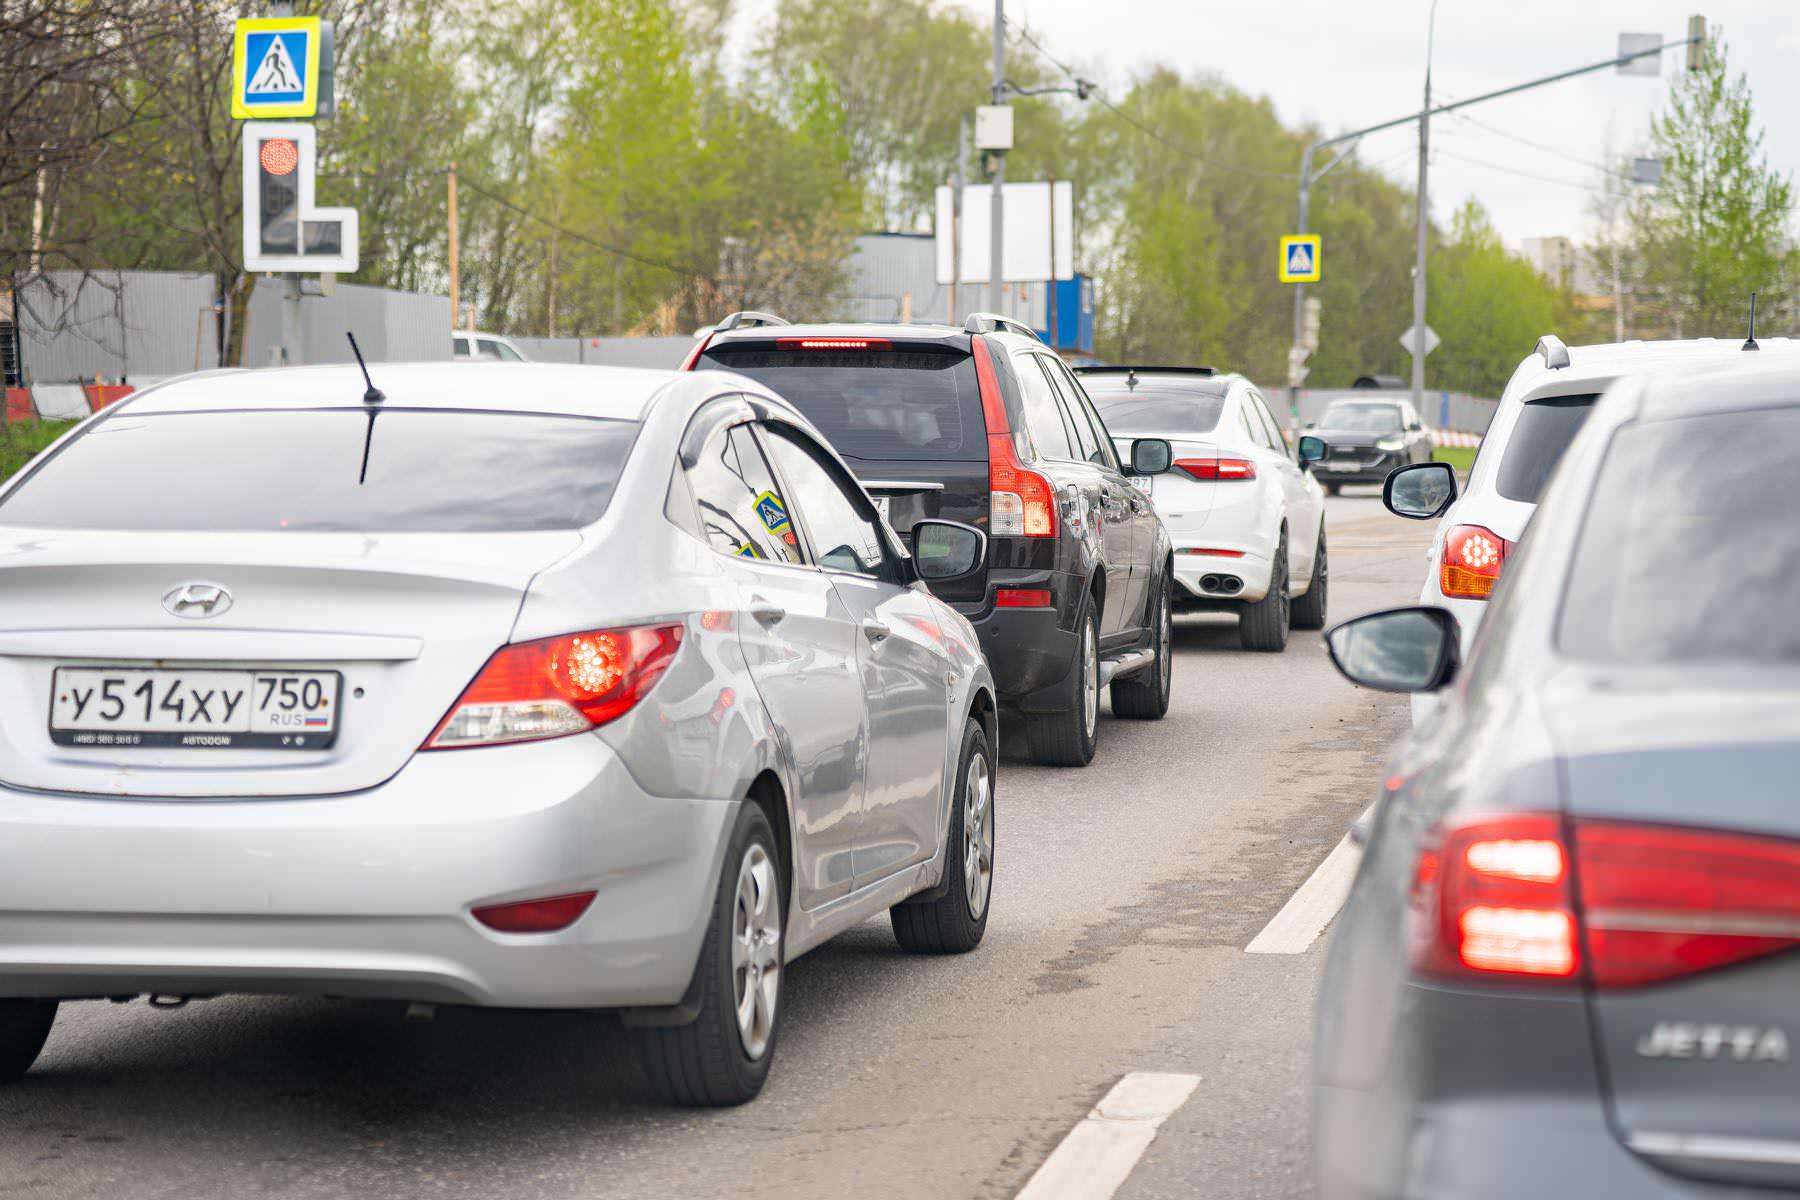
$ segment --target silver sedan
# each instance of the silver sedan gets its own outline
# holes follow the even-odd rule
[[[0,491],[0,1081],[29,1070],[63,1000],[244,992],[383,997],[419,1003],[620,1010],[642,1043],[651,1081],[671,1101],[711,1105],[749,1100],[765,1081],[779,1032],[783,965],[883,909],[908,951],[965,952],[982,940],[993,874],[996,722],[992,683],[970,625],[924,586],[980,568],[983,534],[963,524],[922,522],[904,546],[810,424],[770,391],[740,377],[498,363],[484,368],[376,365],[369,393],[355,367],[213,373],[152,388],[89,419]]]

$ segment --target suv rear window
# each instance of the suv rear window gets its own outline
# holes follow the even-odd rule
[[[736,371],[760,382],[798,408],[845,458],[861,460],[930,460],[985,461],[988,452],[973,357],[959,350],[899,349],[890,351],[775,349],[723,345],[704,352],[695,368]]]
[[[1617,662],[1674,663],[1714,661],[1800,662],[1800,626],[1792,618],[1800,599],[1800,510],[1800,474],[1792,470],[1792,447],[1800,443],[1800,409],[1791,409],[1724,413],[1626,427],[1616,434],[1598,474],[1573,561],[1559,622],[1558,645],[1573,657]]]
[[[1095,375],[1083,374],[1083,387],[1098,409],[1110,434],[1115,436],[1144,435],[1158,436],[1208,434],[1217,428],[1224,406],[1228,385],[1206,386],[1175,386],[1159,381],[1141,381],[1136,389],[1127,389],[1124,376]]]
[[[1504,449],[1496,484],[1498,492],[1506,498],[1536,504],[1550,475],[1590,412],[1598,395],[1586,394],[1536,400],[1525,403]]]
[[[37,528],[163,531],[489,532],[570,529],[591,523],[604,513],[639,426],[635,421],[472,411],[343,409],[186,412],[133,416],[126,411],[97,423],[34,470],[0,501],[0,525]]]

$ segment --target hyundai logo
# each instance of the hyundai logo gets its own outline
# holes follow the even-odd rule
[[[203,619],[219,615],[229,610],[234,602],[231,594],[224,586],[203,582],[188,582],[171,589],[162,596],[162,606],[172,615],[188,619]]]

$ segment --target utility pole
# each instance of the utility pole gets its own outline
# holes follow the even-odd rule
[[[1429,133],[1431,110],[1431,68],[1437,0],[1433,0],[1429,14],[1426,65],[1423,100],[1419,121],[1416,251],[1413,286],[1413,334],[1411,391],[1414,410],[1423,413],[1426,314],[1427,302],[1427,265],[1429,222],[1428,186],[1429,148]]]
[[[963,192],[967,181],[970,137],[969,118],[965,113],[959,124],[958,156],[954,173],[949,182],[952,190],[952,214],[951,237],[952,264],[947,322],[953,325],[959,324],[958,318],[959,306],[958,286],[960,279],[962,244]]]
[[[1004,265],[1004,197],[1005,151],[993,151],[995,167],[992,179],[991,203],[990,290],[992,311],[999,314],[1002,310],[1004,287],[1003,277]],[[1006,104],[1007,92],[1004,76],[1005,31],[1004,0],[995,0],[993,36],[993,66],[991,103],[997,106]]]
[[[456,165],[453,160],[448,167],[447,176],[448,198],[448,268],[452,331],[458,327],[460,314],[458,206]]]

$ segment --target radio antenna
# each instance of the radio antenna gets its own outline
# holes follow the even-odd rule
[[[1756,329],[1756,310],[1757,292],[1753,291],[1750,294],[1749,321],[1748,336],[1741,349],[1745,351],[1756,351],[1760,349],[1756,341],[1755,333]]]
[[[385,394],[374,385],[367,366],[353,333],[348,330],[346,334],[359,366],[364,376],[367,388],[363,397],[363,402],[370,405],[379,404],[385,400]]]

